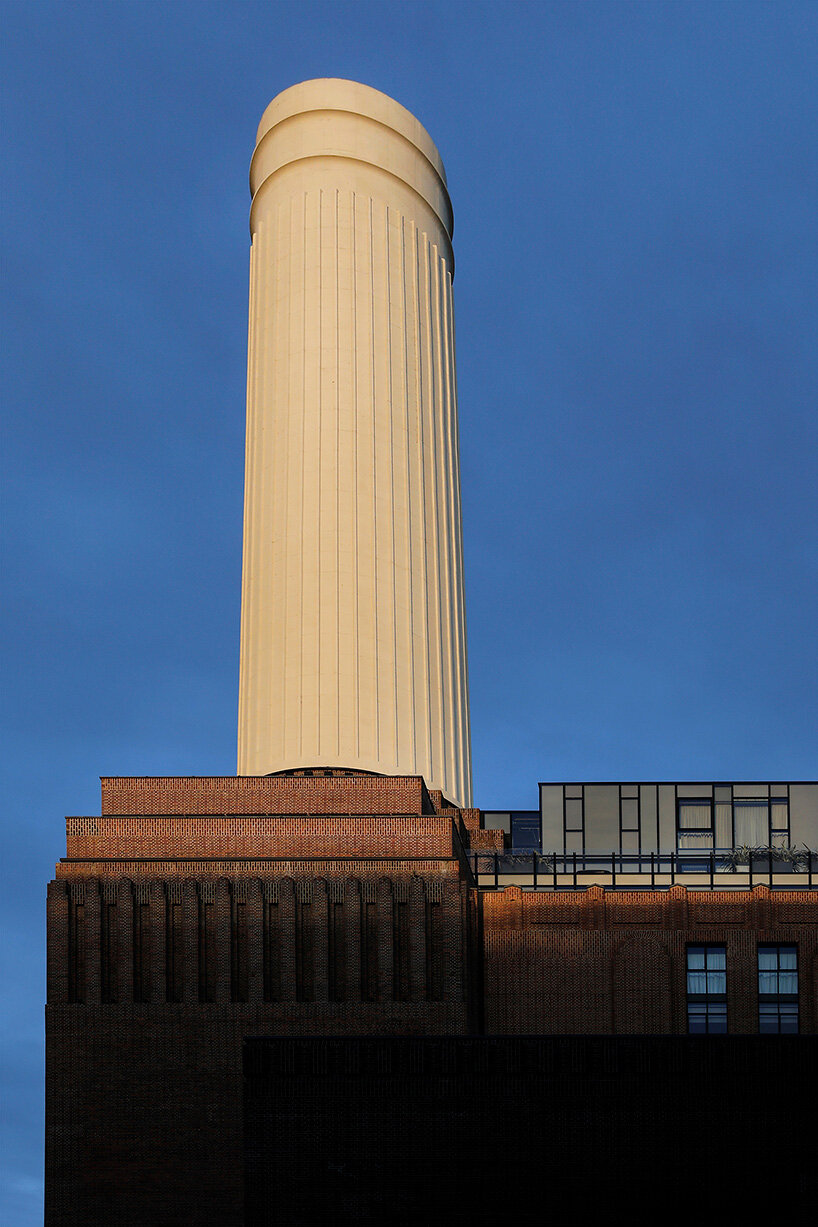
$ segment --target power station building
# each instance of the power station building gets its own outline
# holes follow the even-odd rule
[[[67,850],[48,889],[46,1220],[47,1224],[258,1224],[472,1222],[664,1197],[679,1178],[724,1210],[808,1204],[809,1135],[789,1132],[797,1108],[815,1102],[818,1028],[818,784],[813,782],[544,782],[532,811],[480,811],[472,800],[453,311],[453,218],[442,160],[426,131],[401,105],[352,81],[320,80],[286,89],[263,113],[251,166],[251,266],[238,765],[237,777],[103,778],[100,816],[67,818]]]

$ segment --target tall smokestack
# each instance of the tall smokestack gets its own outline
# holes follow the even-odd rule
[[[308,81],[282,92],[263,113],[251,166],[251,260],[238,762],[240,776],[311,767],[338,767],[396,775],[419,775],[458,806],[472,804],[452,286],[452,213],[441,156],[423,127],[406,109],[374,89],[346,80]]]

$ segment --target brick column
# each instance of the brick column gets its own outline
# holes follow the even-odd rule
[[[459,882],[455,880],[447,880],[443,885],[441,907],[443,924],[442,943],[442,997],[444,1001],[462,1000],[463,994],[462,959],[462,926]]]
[[[117,889],[117,999],[119,1003],[133,1003],[134,987],[134,951],[133,944],[134,912],[133,883],[125,877],[118,882]]]
[[[216,969],[215,1001],[219,1003],[229,1002],[231,997],[231,944],[232,922],[230,889],[229,880],[225,877],[220,877],[216,882],[215,899]]]
[[[296,995],[295,902],[293,879],[288,877],[281,880],[279,897],[280,923],[279,931],[280,937],[279,957],[280,961],[280,988],[282,1001],[295,1001]]]
[[[316,879],[313,884],[312,920],[313,930],[312,936],[313,950],[313,999],[317,1002],[326,1002],[329,998],[328,951],[328,926],[329,922],[327,882],[323,879]]]
[[[682,885],[673,885],[667,892],[664,898],[664,905],[667,928],[685,931],[688,926],[688,895],[687,888]]]
[[[167,911],[164,887],[164,883],[159,880],[150,883],[149,898],[149,966],[150,984],[148,1000],[153,1003],[160,1003],[166,1001],[166,977]]]
[[[183,961],[183,986],[182,995],[184,1003],[194,1003],[198,1001],[199,993],[199,901],[196,881],[191,877],[186,877],[182,886]]]
[[[584,927],[591,929],[604,929],[606,925],[605,904],[605,894],[603,888],[598,883],[592,885],[586,890],[582,904],[584,914]]]
[[[770,889],[765,883],[753,887],[751,908],[750,910],[753,926],[760,933],[765,933],[771,929],[772,911]]]
[[[457,963],[459,971],[461,1000],[468,1000],[470,995],[470,977],[472,973],[472,952],[470,942],[469,905],[469,894],[468,887],[465,881],[460,881],[458,885],[458,891],[460,899],[460,941],[457,954]]]
[[[68,946],[69,942],[68,921],[68,899],[65,881],[55,880],[48,883],[47,892],[47,1000],[50,1005],[68,1002]]]
[[[390,879],[383,877],[378,880],[376,900],[377,928],[377,952],[378,976],[377,999],[382,1002],[392,1000],[394,983],[394,948],[392,887]]]
[[[361,1001],[361,925],[362,921],[360,883],[355,879],[349,878],[345,885],[343,909],[344,913],[345,965],[345,986],[344,999],[348,1001]]]
[[[727,981],[727,1007],[728,1031],[732,1034],[756,1034],[758,1030],[758,978],[757,957],[758,929],[748,932],[744,930],[726,933]],[[748,899],[747,913],[752,911],[752,902]]]
[[[83,1000],[86,1004],[98,1004],[101,1000],[101,904],[99,879],[86,880],[85,887],[85,981]]]
[[[247,885],[246,906],[247,914],[248,1001],[259,1002],[263,1000],[264,994],[263,944],[264,936],[263,913],[264,903],[261,883],[258,878],[253,878]]]
[[[413,876],[410,883],[409,892],[409,964],[410,1000],[414,1002],[425,1000],[427,995],[426,974],[426,904],[424,883],[420,877]]]

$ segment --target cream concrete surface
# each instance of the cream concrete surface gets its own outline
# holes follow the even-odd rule
[[[326,80],[301,83],[278,96],[263,114],[251,167],[251,255],[238,774],[253,775],[300,767],[339,766],[396,774],[418,774],[456,804],[471,805],[471,779],[452,287],[452,216],[442,162],[428,134],[409,112],[381,93],[353,82]]]

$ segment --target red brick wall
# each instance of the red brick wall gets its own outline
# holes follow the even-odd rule
[[[771,892],[765,885],[751,891],[695,892],[679,886],[667,891],[603,891],[599,886],[576,892],[524,892],[517,888],[482,895],[485,1027],[488,1034],[686,1034],[686,948],[689,943],[710,942],[726,945],[728,1030],[736,1035],[758,1032],[757,947],[759,942],[795,942],[799,950],[800,1029],[803,1034],[818,1034],[818,891]]]
[[[48,893],[49,1004],[126,1004],[133,1001],[195,1003],[256,1001],[330,1003],[337,1019],[341,1002],[408,1002],[465,1001],[469,992],[465,886],[450,861],[449,872],[435,876],[302,878],[242,877],[151,879],[77,877],[51,882]]]
[[[141,859],[203,858],[213,857],[227,859],[301,857],[400,857],[451,858],[453,854],[453,823],[449,816],[413,815],[317,815],[307,814],[256,817],[238,816],[161,817],[157,816],[79,817],[66,819],[68,859],[83,858],[102,861],[110,858]]]
[[[101,779],[103,815],[125,814],[142,815],[161,814],[418,814],[436,812],[422,777],[354,776],[177,777],[105,777]]]

